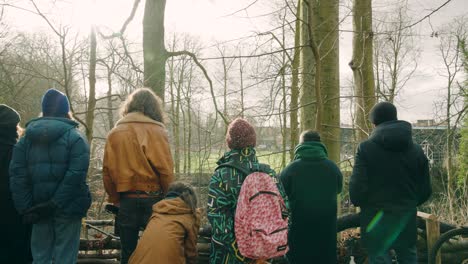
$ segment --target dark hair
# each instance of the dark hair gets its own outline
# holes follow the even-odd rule
[[[300,136],[300,143],[308,142],[312,141],[319,142],[321,141],[320,136],[320,135],[317,131],[311,130],[307,130],[303,132],[302,132]]]
[[[376,126],[382,123],[390,121],[394,121],[398,119],[397,116],[397,110],[395,106],[392,103],[388,102],[379,102],[373,106],[369,114],[369,120]]]
[[[124,116],[132,112],[141,112],[146,116],[158,122],[165,123],[165,117],[163,109],[163,102],[161,98],[148,88],[139,88],[130,94],[126,100],[122,105],[121,110],[121,115]]]
[[[169,186],[168,193],[169,194],[171,193],[176,194],[187,204],[194,214],[196,214],[197,204],[197,198],[195,193],[193,189],[190,185],[180,182],[174,182]]]

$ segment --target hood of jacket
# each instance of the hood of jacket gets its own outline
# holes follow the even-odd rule
[[[155,124],[164,128],[165,128],[165,125],[163,123],[156,121],[152,119],[140,112],[131,112],[126,115],[119,120],[118,121],[116,124],[116,126],[127,123],[150,123]]]
[[[398,120],[396,121],[391,121],[382,123],[377,126],[373,131],[369,139],[371,141],[383,147],[384,149],[395,152],[402,152],[408,149],[413,145],[412,134],[412,129],[411,124],[405,121]]]
[[[256,152],[255,148],[251,147],[245,147],[247,148],[239,149],[233,149],[226,152],[224,154],[217,162],[217,166],[218,165],[232,161],[238,161],[242,163],[258,163],[258,160],[256,156]]]
[[[153,205],[153,211],[154,213],[163,214],[173,215],[188,214],[193,214],[192,210],[191,210],[181,198],[177,197],[178,198],[168,198],[164,199],[157,203]]]
[[[294,160],[300,159],[313,160],[322,160],[328,158],[328,153],[326,148],[324,144],[320,142],[317,142],[311,141],[309,142],[305,142],[300,144],[296,146],[294,153],[295,153]]]
[[[50,117],[42,117],[40,118],[34,119],[27,123],[26,128],[26,132],[25,137],[31,140],[35,141],[39,141],[45,143],[50,143],[55,141],[67,132],[72,129],[78,127],[78,123],[72,120],[66,118]]]

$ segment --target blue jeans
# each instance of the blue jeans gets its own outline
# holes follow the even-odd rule
[[[73,218],[68,218],[61,216],[57,216],[44,220],[32,226],[31,247],[34,264],[49,264],[53,263],[70,264],[75,264],[78,256],[80,236],[81,224],[81,219]]]
[[[417,251],[416,246],[412,247],[404,247],[400,248],[396,247],[394,249],[397,256],[397,263],[400,264],[417,264]],[[392,264],[392,260],[391,256],[389,252],[387,252],[381,255],[377,255],[373,256],[369,255],[369,264]]]

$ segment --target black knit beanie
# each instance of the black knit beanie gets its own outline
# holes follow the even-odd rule
[[[3,127],[16,127],[20,121],[20,115],[12,108],[6,105],[2,104],[0,104],[0,126]]]
[[[380,102],[373,106],[373,107],[370,112],[369,116],[369,120],[376,126],[380,124],[385,122],[397,120],[397,110],[395,106],[392,103],[388,102]]]

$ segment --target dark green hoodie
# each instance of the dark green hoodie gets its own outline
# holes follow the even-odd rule
[[[327,151],[325,146],[319,142],[306,142],[295,147],[295,160],[288,165],[281,173],[281,180],[288,196],[291,210],[290,227],[288,235],[288,241],[290,249],[287,255],[291,263],[300,264],[316,263],[327,264],[335,264],[337,260],[336,249],[336,228],[337,206],[337,194],[341,193],[343,176],[335,163],[327,158]]]

